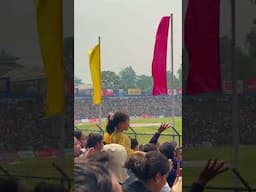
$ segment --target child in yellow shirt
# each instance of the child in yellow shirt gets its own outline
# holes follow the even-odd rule
[[[132,152],[131,145],[131,141],[129,137],[125,134],[123,132],[129,129],[130,121],[129,115],[125,114],[127,113],[119,112],[115,112],[117,113],[110,113],[108,117],[108,122],[106,128],[108,134],[110,135],[109,139],[107,135],[105,135],[105,142],[109,140],[111,142],[109,143],[114,143],[119,144],[125,147],[126,151],[129,156]]]

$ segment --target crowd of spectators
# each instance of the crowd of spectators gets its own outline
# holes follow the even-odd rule
[[[48,148],[58,148],[59,146],[60,133],[61,129],[60,125],[52,119],[46,117],[45,103],[43,99],[32,97],[25,98],[1,98],[0,101],[0,152],[7,151],[30,150],[34,150]],[[65,133],[66,137],[72,138],[73,132],[73,108],[67,107],[65,122]],[[70,147],[72,146],[72,140],[65,144]],[[72,100],[67,100],[67,102],[72,102]]]
[[[102,110],[102,114],[106,114],[110,111],[123,111],[130,114],[130,116],[141,116],[146,114],[153,116],[171,116],[172,112],[172,96],[132,96],[130,97],[103,97],[101,106]],[[82,119],[93,118],[97,118],[99,115],[99,109],[92,104],[92,98],[88,97],[76,97],[74,102],[74,118],[77,120]],[[176,116],[182,116],[182,104],[180,96],[175,96],[174,101],[174,110]]]
[[[206,95],[201,97],[197,96],[184,97],[182,102],[183,106],[182,115],[183,123],[182,121],[183,135],[183,142],[187,144],[200,144],[203,142],[209,142],[213,145],[227,145],[232,144],[232,95]],[[245,95],[240,95],[238,99],[238,118],[239,138],[240,144],[255,144],[256,138],[255,130],[256,126],[256,100],[255,96]]]

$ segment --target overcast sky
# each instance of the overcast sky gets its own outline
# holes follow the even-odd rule
[[[182,13],[181,2],[186,2],[181,0],[75,0],[75,12],[71,0],[63,0],[64,4],[64,37],[75,35],[75,74],[86,82],[91,82],[88,64],[88,50],[94,46],[98,40],[98,34],[102,39],[102,70],[112,70],[118,73],[121,69],[131,65],[138,74],[144,74],[151,75],[151,66],[156,29],[162,16],[174,13],[174,57],[175,71],[181,66],[182,28]],[[19,63],[25,66],[41,67],[43,66],[38,42],[35,21],[35,8],[33,0],[6,0],[1,2],[0,10],[1,14],[0,21],[1,28],[0,43],[0,48],[4,48],[10,53],[20,58]],[[256,6],[249,0],[237,1],[237,43],[241,46],[245,46],[245,38],[252,26],[252,21],[256,16]],[[230,34],[230,1],[226,0],[222,0],[221,9],[221,35],[226,35]],[[168,69],[170,69],[170,61],[168,60]],[[73,19],[75,19],[75,30],[74,27]],[[170,48],[168,54],[170,57]],[[75,13],[75,18],[72,17]]]
[[[182,47],[182,7],[181,0],[163,0],[159,1],[153,0],[95,0],[75,0],[75,75],[88,83],[91,83],[89,68],[88,50],[92,48],[98,41],[98,36],[101,35],[101,46],[102,70],[109,70],[114,71],[117,73],[122,69],[130,65],[131,65],[137,74],[142,74],[151,75],[151,66],[156,30],[162,16],[174,14],[174,21],[173,25],[174,31],[174,65],[175,71],[178,70],[181,65]],[[167,68],[171,70],[170,57],[170,39],[168,42],[168,59]]]

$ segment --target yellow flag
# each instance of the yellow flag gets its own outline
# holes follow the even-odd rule
[[[62,0],[35,0],[36,8],[36,17],[38,36],[40,43],[41,53],[44,65],[46,75],[47,85],[47,95],[46,108],[47,116],[57,115],[64,112],[64,90],[65,92],[64,83],[64,76],[63,45],[62,22]]]
[[[91,77],[93,85],[93,104],[96,105],[100,104],[101,102],[101,74],[100,57],[100,46],[99,44],[94,47],[94,48],[90,50],[88,56],[89,54],[89,61],[90,65]]]

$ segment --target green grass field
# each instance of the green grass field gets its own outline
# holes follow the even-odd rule
[[[217,158],[225,160],[228,164],[232,164],[232,147],[215,147],[206,149],[206,148],[187,149],[184,153],[183,157],[184,161],[205,161],[210,158]],[[241,169],[239,170],[241,175],[246,179],[250,185],[256,188],[256,170],[251,168],[254,167],[255,158],[253,158],[253,154],[256,150],[256,146],[241,146],[240,149],[240,161]],[[142,124],[148,124],[166,122],[171,122],[171,117],[168,118],[142,119],[135,120],[131,120],[131,125],[138,135],[137,138],[140,144],[148,143],[148,142],[159,126],[156,125],[152,126],[145,126]],[[214,179],[209,185],[217,187],[233,187],[233,175],[231,171],[230,171]],[[183,183],[185,185],[191,185],[191,184],[199,174],[201,167],[194,167],[190,168],[188,167],[183,169],[183,176],[184,174]],[[101,130],[97,127],[95,123],[85,123],[75,126],[82,130],[86,134],[93,132],[97,132]],[[173,138],[168,134],[172,134],[171,128],[163,132],[168,136],[162,135],[159,140],[160,143],[167,141],[173,140]],[[182,134],[182,121],[181,117],[176,117],[176,122],[175,127],[180,134]],[[101,123],[102,130],[105,131],[106,120]],[[135,137],[130,129],[127,133],[133,138]],[[134,124],[141,124],[141,127],[133,127]],[[177,141],[177,138],[174,139]]]

